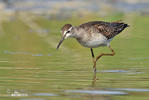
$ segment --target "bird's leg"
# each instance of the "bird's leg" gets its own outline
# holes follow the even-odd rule
[[[95,73],[96,71],[96,61],[95,61],[93,49],[91,48],[92,59],[94,64],[93,69]]]
[[[95,86],[96,80],[96,67],[93,67],[94,71],[93,79],[92,84],[93,88]],[[95,61],[93,49],[91,47],[90,51],[91,49],[92,58],[94,65],[96,64]]]
[[[108,46],[109,48],[112,52],[113,53],[102,53],[97,56],[94,62],[94,64],[93,68],[96,69],[96,64],[97,60],[103,56],[114,56],[115,55],[115,51],[110,47],[112,46]],[[95,69],[94,71],[96,71]]]

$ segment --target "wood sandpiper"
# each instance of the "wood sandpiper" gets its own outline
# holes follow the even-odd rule
[[[113,56],[115,55],[115,51],[111,48],[110,43],[113,38],[121,32],[127,27],[130,25],[123,23],[125,22],[119,21],[112,22],[96,21],[92,21],[90,22],[89,22],[82,24],[78,26],[73,26],[70,24],[65,24],[61,29],[62,37],[57,47],[57,51],[64,39],[71,37],[72,38],[76,38],[76,39],[81,45],[85,47],[90,48],[94,65],[93,66],[94,72],[96,72],[96,64],[97,60],[103,56]],[[95,58],[93,51],[93,48],[96,48],[101,46],[107,46],[111,51],[111,53],[102,53],[100,54]]]

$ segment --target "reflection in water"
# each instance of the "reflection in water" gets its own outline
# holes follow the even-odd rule
[[[147,43],[148,38],[144,37],[144,41],[140,43],[136,40],[131,43],[137,43],[130,45],[122,45],[129,43],[133,40],[130,36],[130,41],[122,41],[121,42],[117,39],[115,43],[117,46],[117,51],[122,53],[116,56],[114,60],[108,57],[103,58],[101,65],[104,70],[100,70],[95,73],[91,73],[91,67],[86,67],[92,63],[90,62],[86,62],[89,57],[83,58],[88,54],[88,50],[77,48],[79,45],[74,43],[74,47],[72,48],[73,40],[67,43],[64,48],[60,50],[62,52],[54,52],[56,51],[55,47],[57,43],[58,38],[56,34],[58,34],[57,32],[48,35],[48,37],[42,37],[37,34],[32,33],[27,30],[31,29],[27,27],[25,23],[22,23],[22,19],[11,22],[5,22],[1,25],[3,25],[5,35],[1,35],[0,62],[0,96],[7,99],[4,100],[47,100],[51,99],[52,100],[99,100],[100,96],[102,99],[101,100],[111,100],[116,98],[120,100],[119,98],[126,100],[136,99],[144,97],[149,100],[148,93],[148,86],[149,80],[148,76],[149,71],[148,64],[149,66],[147,55],[148,47],[145,49],[141,49],[142,45]],[[37,19],[38,24],[39,23],[43,22],[43,24],[49,27],[54,25],[55,29],[51,30],[52,31],[59,29],[62,24],[66,23],[65,19],[61,22],[61,20],[52,22],[47,20]],[[142,26],[146,24],[148,18],[141,17],[142,20],[139,21],[137,25],[145,30],[149,29]],[[138,56],[138,57],[143,54],[145,58],[129,59],[133,54],[137,54],[133,57]],[[98,77],[98,73],[102,73],[102,80]],[[143,23],[144,20],[144,24],[140,26],[139,22]],[[19,41],[14,37],[19,36]],[[132,21],[136,21],[135,20],[132,16]],[[60,23],[57,27],[56,22]],[[6,90],[11,88],[10,92]],[[118,18],[115,16],[113,20]],[[129,15],[125,17],[129,19]],[[139,50],[135,50],[139,47],[140,46]],[[120,51],[122,47],[124,50]],[[131,60],[137,60],[136,62]],[[79,24],[78,22],[74,24]],[[99,78],[99,83],[97,77]],[[134,45],[135,49],[132,45]],[[140,88],[143,87],[144,89]]]
[[[4,52],[5,54],[14,55],[24,55],[37,56],[51,56],[51,54],[43,55],[45,54],[38,53],[34,53],[22,51],[13,51],[5,50]]]
[[[149,89],[143,89],[131,88],[113,88],[110,90],[116,90],[125,91],[138,92],[149,92]]]
[[[96,82],[97,78],[96,76],[97,72],[94,72],[93,75],[92,83],[92,87],[94,87]]]
[[[130,70],[96,70],[98,71],[93,73],[92,86],[94,87],[96,83],[96,79],[97,81],[98,79],[96,74],[100,72],[105,73],[119,73],[132,74],[139,74],[144,72],[138,72]]]
[[[130,71],[124,70],[99,70],[101,71],[97,71],[97,72],[110,73],[126,73]]]
[[[141,74],[145,72],[140,72],[139,70],[139,72],[135,70],[100,70],[96,72],[109,73],[117,73],[130,74]]]
[[[20,96],[29,96],[28,92],[24,90],[11,90],[9,89],[7,90],[8,96],[15,96],[13,97],[17,96],[15,97]]]
[[[87,94],[100,95],[124,95],[128,94],[128,93],[120,91],[112,91],[98,90],[67,90],[64,92],[71,93],[83,93]]]
[[[10,95],[13,96],[28,96],[28,94],[24,93],[20,93],[17,91],[16,91]]]
[[[58,95],[51,93],[35,93],[31,95],[35,96],[58,96]]]

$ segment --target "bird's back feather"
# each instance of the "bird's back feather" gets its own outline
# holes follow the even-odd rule
[[[112,22],[97,21],[93,21],[91,22],[85,23],[79,26],[82,28],[86,30],[87,31],[89,31],[91,27],[96,31],[98,31],[98,33],[101,33],[103,35],[108,39],[110,39],[117,35],[121,32],[127,27],[130,25],[124,23],[120,21]]]

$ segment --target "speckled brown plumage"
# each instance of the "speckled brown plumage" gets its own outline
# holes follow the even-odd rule
[[[90,30],[91,29],[99,33],[100,33],[106,37],[106,38],[110,39],[117,35],[118,34],[122,31],[127,27],[128,27],[128,25],[124,23],[119,21],[115,22],[109,22],[97,21],[93,21],[91,22],[85,23],[79,26],[80,27],[84,29],[89,32]]]
[[[110,43],[114,37],[124,30],[127,26],[128,28],[128,24],[124,24],[126,23],[120,21],[112,22],[96,21],[92,21],[90,22],[89,22],[82,24],[78,26],[72,26],[71,24],[67,24],[63,26],[61,30],[62,32],[62,37],[58,45],[57,46],[57,51],[64,39],[71,38],[75,38],[81,45],[85,47],[90,48],[92,56],[94,66],[93,64],[93,67],[95,73],[96,71],[96,64],[97,60],[101,58],[103,56],[114,56],[115,54],[115,52],[110,45]],[[94,55],[93,48],[102,47],[102,46],[106,46],[110,49],[111,53],[102,53],[95,57]]]

